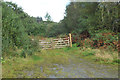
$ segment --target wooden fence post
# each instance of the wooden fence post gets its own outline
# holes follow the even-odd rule
[[[72,44],[71,33],[69,33],[70,45],[71,48],[72,46]]]

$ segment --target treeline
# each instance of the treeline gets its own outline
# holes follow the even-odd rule
[[[31,41],[29,37],[31,35],[40,35],[40,36],[44,35],[45,25],[45,23],[43,22],[41,17],[36,17],[38,18],[32,17],[31,17],[26,13],[25,13],[21,7],[19,7],[15,4],[11,2],[4,2],[0,3],[2,4],[2,49],[4,54],[2,55],[6,55],[10,54],[9,50],[14,50],[18,48],[21,49],[28,51],[33,49],[30,48],[37,47],[33,45],[32,46]]]
[[[89,31],[89,33],[94,34],[96,32],[98,32],[106,30],[112,32],[116,32],[114,33],[120,32],[120,14],[119,16],[120,12],[120,2],[107,2],[109,3],[104,2],[98,3],[92,2],[86,3],[88,2],[72,2],[66,7],[66,11],[65,13],[66,15],[63,20],[62,20],[55,26],[51,28],[53,30],[54,34],[59,34],[57,35],[61,34],[70,33],[68,32],[79,34],[84,31]]]
[[[28,14],[24,12],[22,8],[17,6],[17,4],[10,2],[3,2],[1,3],[2,7],[2,47],[3,55],[15,55],[18,53],[13,53],[13,51],[17,51],[15,50],[20,49],[24,51],[20,54],[23,55],[27,54],[25,53],[32,54],[32,51],[36,51],[33,49],[37,49],[36,47],[38,46],[36,42],[31,42],[30,36],[36,36],[51,37],[55,36],[55,34],[57,35],[55,31],[56,31],[55,26],[59,24],[57,23],[52,21],[51,17],[47,12],[45,16],[45,17],[47,21],[43,21],[42,18],[43,17],[32,17],[28,15]]]
[[[52,37],[57,36],[61,37],[62,36],[68,35],[68,33],[72,33],[72,41],[78,45],[76,46],[81,46],[88,47],[86,46],[97,48],[108,48],[108,50],[117,50],[118,48],[118,33],[120,33],[120,2],[99,2],[101,3],[93,2],[71,2],[70,4],[66,6],[66,9],[64,19],[62,20],[57,24],[51,27],[50,27],[48,35],[50,34]]]
[[[118,44],[118,35],[116,34],[120,33],[120,2],[111,2],[105,3],[107,2],[95,3],[96,2],[85,3],[71,2],[66,8],[66,15],[62,21],[62,24],[64,24],[64,30],[65,28],[67,32],[65,33],[72,33],[77,35],[73,36],[75,35],[71,36],[75,39],[72,39],[77,41],[75,41],[78,45],[79,46],[84,46],[84,48],[86,43],[86,46],[94,47],[96,48],[100,47],[105,48],[109,48],[109,50],[113,49],[113,47],[116,51]],[[90,38],[86,40],[85,39],[85,38]],[[78,38],[80,39],[77,39]]]

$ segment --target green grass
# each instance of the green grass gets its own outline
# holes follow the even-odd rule
[[[2,68],[3,72],[2,76],[4,77],[2,78],[14,78],[18,77],[18,75],[22,74],[25,78],[29,78],[26,73],[22,73],[25,71],[30,71],[34,70],[35,71],[33,76],[34,78],[38,77],[42,78],[40,77],[44,78],[46,76],[42,75],[45,73],[48,74],[53,74],[53,72],[50,72],[48,68],[53,67],[52,64],[62,64],[64,65],[69,64],[69,60],[67,60],[71,57],[69,55],[64,53],[64,50],[60,49],[55,49],[57,50],[42,50],[41,53],[37,52],[33,54],[35,55],[29,56],[25,57],[27,58],[18,57],[14,57],[10,59],[8,58],[5,59],[5,63],[3,63],[3,67]],[[41,65],[44,69],[44,73],[42,73],[40,71],[40,67]],[[39,70],[39,75],[38,73]]]
[[[39,60],[43,60],[43,58],[39,56],[34,55],[33,54],[32,59],[36,61]]]
[[[82,52],[82,55],[86,56],[90,56],[95,54],[95,52],[93,51],[86,51]]]
[[[45,78],[44,73],[48,74],[48,75],[53,74],[54,74],[53,72],[49,71],[49,68],[54,66],[51,64],[60,64],[65,65],[70,64],[69,59],[71,59],[76,63],[77,63],[77,59],[78,59],[82,58],[91,61],[89,62],[94,61],[99,62],[103,64],[105,63],[110,64],[115,64],[120,62],[120,60],[117,60],[117,59],[112,62],[104,62],[104,58],[102,61],[102,59],[95,56],[96,52],[95,50],[94,52],[94,50],[90,48],[80,49],[79,48],[74,46],[75,47],[69,48],[71,47],[67,48],[60,49],[48,50],[41,50],[41,52],[34,52],[32,56],[27,56],[26,58],[18,57],[6,58],[4,59],[5,63],[4,61],[2,69],[3,71],[3,78],[14,78],[18,77],[18,75],[22,74],[25,78],[29,78],[30,77],[26,75],[28,74],[23,72],[26,71],[30,71],[34,70],[34,74],[33,76],[34,78],[38,77],[41,78]],[[40,66],[42,66],[44,70],[44,72],[40,72]],[[39,70],[39,74],[38,72]]]

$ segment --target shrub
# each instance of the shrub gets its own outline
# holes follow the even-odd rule
[[[28,45],[26,45],[25,49],[24,47],[25,53],[27,53],[29,55],[33,55],[33,52],[38,51],[40,51],[39,47],[38,40],[32,40],[34,41],[30,41]]]
[[[120,59],[114,59],[113,62],[118,63],[120,64]]]
[[[77,44],[76,43],[71,46],[73,47],[77,47]]]
[[[26,55],[24,49],[21,53],[21,57],[27,58],[26,57]]]
[[[84,44],[85,42],[84,46],[87,47],[92,47],[93,45],[93,41],[89,39],[85,39]]]
[[[1,57],[0,61],[2,64],[6,62],[5,61],[3,57]]]

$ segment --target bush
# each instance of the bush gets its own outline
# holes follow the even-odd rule
[[[84,43],[86,44],[83,46],[88,47],[92,47],[93,43],[93,41],[89,39],[85,39]]]
[[[32,52],[39,51],[40,51],[39,46],[38,40],[32,40],[34,41],[30,41],[29,45],[25,48],[25,52],[29,55],[32,55],[34,53]]]
[[[120,64],[120,59],[114,59],[113,62],[118,63]]]
[[[29,49],[27,52],[28,55],[33,55],[33,50]]]
[[[26,54],[24,50],[21,52],[21,57],[22,57],[26,58]]]
[[[77,44],[76,43],[71,46],[73,47],[77,47]]]
[[[116,34],[114,33],[109,33],[111,32],[107,33],[99,32],[101,33],[96,33],[93,37],[93,43],[94,41],[93,45],[94,47],[98,47],[106,45],[109,49],[114,49],[112,48],[116,49],[116,45],[117,47],[116,43],[118,40],[118,38]]]

